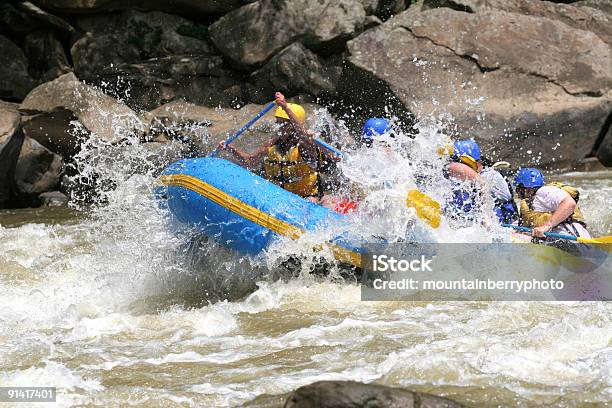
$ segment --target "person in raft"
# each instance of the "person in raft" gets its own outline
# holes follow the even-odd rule
[[[577,204],[579,197],[579,193],[577,189],[571,186],[556,182],[545,184],[544,175],[536,168],[520,168],[515,177],[514,183],[516,187],[516,193],[521,200],[520,207],[520,224],[533,229],[532,236],[543,239],[545,233],[551,231],[564,234],[568,234],[578,237],[591,238],[587,229],[585,220]]]
[[[337,158],[330,153],[318,147],[314,142],[313,133],[305,128],[306,112],[300,104],[288,103],[282,93],[276,92],[275,101],[278,106],[274,114],[278,128],[277,135],[269,144],[258,149],[252,153],[247,153],[223,142],[220,143],[218,149],[230,152],[241,164],[250,169],[262,168],[264,177],[268,180],[291,192],[311,201],[320,203],[329,208],[335,207],[335,200],[331,200],[325,195],[320,173],[330,172]]]
[[[454,143],[451,155],[451,161],[446,169],[449,178],[461,181],[472,180],[489,192],[494,201],[494,210],[500,223],[511,223],[518,220],[518,210],[514,202],[512,190],[503,175],[492,167],[483,165],[480,146],[475,141],[469,139],[465,140],[459,140]],[[481,192],[467,191],[459,186],[453,192],[453,207],[468,213],[472,210],[473,204],[478,201],[476,196]]]

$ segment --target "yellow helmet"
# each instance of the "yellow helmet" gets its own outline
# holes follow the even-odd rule
[[[301,105],[292,103],[288,103],[287,106],[294,114],[301,123],[305,122],[306,117],[306,113],[304,109]],[[275,112],[274,116],[278,118],[289,119],[289,116],[281,106],[278,106]]]

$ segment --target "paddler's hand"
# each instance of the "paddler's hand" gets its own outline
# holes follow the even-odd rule
[[[218,144],[217,149],[221,151],[222,151],[226,150],[228,146],[226,145],[225,141],[222,141]]]
[[[275,95],[275,101],[277,105],[282,107],[286,107],[287,103],[284,95],[280,92],[276,92]]]
[[[552,230],[552,225],[548,224],[546,224],[539,227],[533,228],[532,235],[535,237],[544,238],[546,233]]]

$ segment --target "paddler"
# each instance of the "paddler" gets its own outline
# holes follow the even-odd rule
[[[305,128],[306,112],[300,104],[288,103],[282,93],[278,92],[275,95],[275,101],[278,106],[274,115],[278,128],[276,136],[271,142],[252,153],[243,152],[232,145],[226,145],[222,141],[217,148],[230,152],[246,167],[252,169],[261,168],[264,177],[268,180],[293,193],[314,202],[320,202],[324,194],[320,173],[329,172],[337,158],[317,146],[314,141],[312,132]]]
[[[573,187],[559,183],[553,183],[545,184],[545,178],[540,170],[533,168],[520,168],[516,175],[514,182],[518,197],[522,200],[520,206],[520,224],[533,229],[532,235],[539,238],[544,238],[544,234],[551,231],[578,237],[590,238],[584,218],[577,204],[579,197],[578,190]]]
[[[363,126],[361,140],[362,144],[368,147],[371,147],[375,140],[386,134],[390,132],[392,128],[390,123],[387,119],[378,117],[374,117],[366,120]]]
[[[512,223],[518,219],[518,210],[514,202],[512,192],[503,175],[492,167],[483,165],[480,146],[472,139],[456,141],[453,145],[451,160],[447,168],[448,177],[461,182],[474,181],[473,189],[458,188],[454,191],[453,202],[454,207],[465,213],[470,213],[481,192],[485,189],[494,201],[494,210],[501,223]]]

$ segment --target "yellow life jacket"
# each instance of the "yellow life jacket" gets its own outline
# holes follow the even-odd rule
[[[541,226],[548,222],[552,216],[552,212],[542,212],[533,210],[529,203],[525,200],[521,200],[520,207],[520,216],[522,225],[532,228]],[[577,203],[579,199],[579,191],[574,187],[558,182],[553,182],[545,184],[548,186],[554,186],[562,189],[568,193]],[[577,222],[583,224],[586,228],[586,222],[582,213],[577,205],[571,217],[562,222]]]
[[[297,146],[290,148],[286,154],[281,154],[278,150],[277,146],[271,146],[268,150],[268,156],[264,161],[264,170],[266,178],[285,189],[293,193],[304,197],[319,196],[318,179],[318,172],[314,170],[305,162],[300,153]]]

